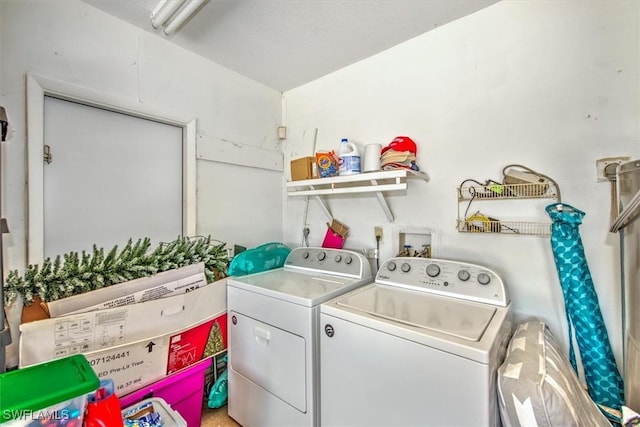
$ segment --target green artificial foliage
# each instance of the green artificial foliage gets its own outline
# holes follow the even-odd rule
[[[10,305],[19,294],[23,297],[25,305],[30,305],[37,294],[43,301],[52,301],[138,278],[151,276],[157,273],[203,262],[205,266],[204,270],[208,283],[226,276],[228,265],[228,258],[225,243],[214,240],[209,237],[181,237],[171,242],[159,244],[154,250],[150,251],[151,244],[149,238],[139,239],[134,243],[131,238],[120,252],[115,245],[105,256],[104,248],[98,248],[94,244],[92,252],[72,252],[56,257],[53,261],[48,257],[42,264],[28,265],[22,277],[16,269],[9,272],[4,287],[5,302]]]

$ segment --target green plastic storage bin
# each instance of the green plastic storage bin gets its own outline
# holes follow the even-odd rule
[[[84,355],[74,355],[0,374],[0,425],[4,427],[39,426],[74,425],[82,427],[88,394],[95,391],[98,387],[100,382]],[[43,423],[43,419],[50,422]]]

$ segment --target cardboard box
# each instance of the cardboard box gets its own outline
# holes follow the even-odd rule
[[[26,323],[79,312],[110,308],[117,306],[143,302],[153,299],[168,297],[178,293],[189,292],[206,284],[206,277],[204,273],[204,262],[194,264],[158,273],[152,276],[131,280],[69,297],[53,301],[43,302],[38,295],[34,295],[33,301],[31,305],[23,307],[21,323]]]
[[[349,227],[337,220],[333,219],[331,223],[326,225],[335,233],[344,238],[348,235],[349,229]]]
[[[170,297],[178,293],[184,293],[192,291],[208,284],[204,272],[204,262],[199,263],[161,272],[149,277],[145,277],[109,286],[77,295],[45,303],[50,317],[56,317],[83,312],[110,308],[149,301],[155,299]]]
[[[313,179],[318,177],[317,170],[316,161],[315,157],[305,157],[297,159],[291,161],[291,180],[293,181],[309,179]]]
[[[20,325],[19,366],[23,367],[73,354],[83,353],[100,379],[111,378],[115,382],[116,393],[124,395],[186,368],[203,359],[225,350],[227,346],[226,327],[226,278],[186,293],[141,303],[81,313],[27,323]]]

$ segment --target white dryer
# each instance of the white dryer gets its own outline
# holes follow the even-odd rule
[[[229,359],[228,382],[228,414],[244,427],[261,426],[319,426],[319,362],[320,304],[357,287],[372,282],[371,266],[363,255],[351,251],[321,248],[298,248],[291,251],[282,268],[245,276],[231,277],[227,279],[228,329],[228,351]]]
[[[383,263],[373,283],[321,304],[321,426],[493,426],[500,425],[496,393],[496,372],[504,357],[512,327],[510,304],[506,286],[495,272],[481,266],[461,262],[420,258],[393,258]]]

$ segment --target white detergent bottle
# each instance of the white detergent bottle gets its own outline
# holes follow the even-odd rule
[[[361,173],[361,159],[359,151],[355,143],[349,142],[347,138],[343,138],[338,151],[339,163],[339,175],[352,175]]]

